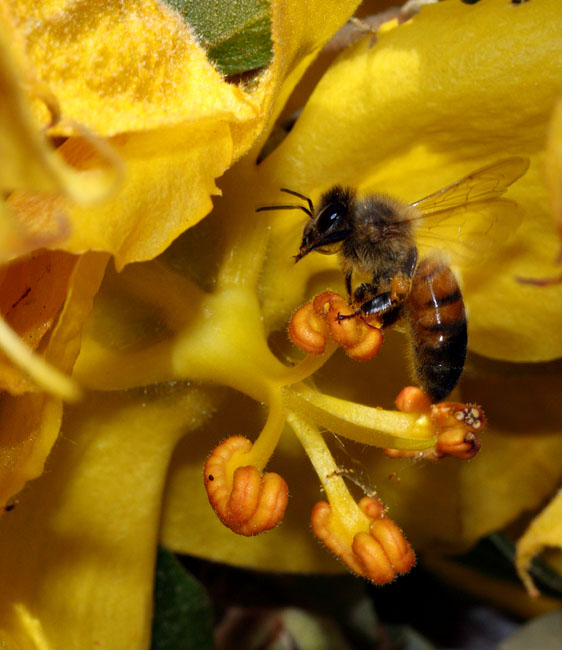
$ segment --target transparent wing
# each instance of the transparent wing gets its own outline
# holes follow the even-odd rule
[[[416,240],[420,257],[425,257],[432,251],[438,249],[446,253],[452,263],[462,266],[468,266],[482,260],[494,250],[505,244],[516,231],[521,222],[523,214],[522,209],[515,201],[504,199],[496,199],[462,205],[440,212],[437,220],[437,215],[431,216],[421,224],[416,233]]]
[[[511,157],[496,162],[478,170],[451,185],[411,204],[424,214],[426,222],[429,215],[459,207],[468,203],[485,201],[499,198],[513,182],[525,174],[529,166],[529,159],[524,157]]]
[[[498,161],[474,172],[453,184],[412,204],[421,215],[412,221],[418,221],[416,235],[419,251],[422,256],[437,248],[448,253],[452,262],[462,266],[466,266],[484,257],[497,247],[504,245],[517,229],[522,219],[522,211],[514,201],[499,198],[507,188],[528,170],[529,160],[523,157],[513,157]]]

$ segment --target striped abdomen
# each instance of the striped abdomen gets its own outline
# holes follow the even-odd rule
[[[404,311],[410,330],[416,376],[423,390],[428,393],[433,402],[439,402],[449,395],[458,382],[464,366],[467,344],[467,325],[463,299],[456,279],[449,267],[438,260],[424,259],[419,263],[412,281],[411,290],[405,305]]]

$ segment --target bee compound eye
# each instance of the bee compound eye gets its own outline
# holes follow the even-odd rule
[[[344,208],[340,205],[336,204],[334,205],[328,205],[320,214],[317,221],[317,227],[320,232],[325,232],[334,227],[338,223],[340,222],[344,215]]]

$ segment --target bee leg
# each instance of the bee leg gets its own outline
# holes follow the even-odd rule
[[[353,294],[353,302],[356,304],[364,304],[366,295],[377,296],[379,293],[378,287],[371,283],[361,283],[355,290]]]
[[[352,272],[348,272],[345,277],[345,284],[347,293],[350,300],[351,302],[352,294]]]
[[[391,299],[394,304],[403,302],[409,294],[412,282],[411,277],[403,274],[399,274],[392,278],[390,289]]]
[[[377,314],[383,314],[389,311],[396,306],[395,300],[393,301],[391,292],[383,292],[371,299],[361,305],[360,310],[365,316],[369,316]]]
[[[358,304],[362,305],[351,314],[338,314],[338,320],[345,320],[350,318],[354,318],[364,313],[363,306],[365,297],[367,294],[374,295],[379,291],[375,285],[368,283],[363,283],[358,286],[352,294],[351,291],[351,274],[346,275],[346,276],[346,286],[348,290],[350,298],[350,305]],[[347,283],[349,278],[349,284]]]

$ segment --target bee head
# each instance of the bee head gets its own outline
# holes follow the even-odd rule
[[[298,261],[307,254],[314,251],[326,254],[332,254],[338,251],[341,243],[351,234],[350,211],[351,204],[355,197],[352,189],[335,186],[321,197],[319,208],[309,219],[305,226],[299,252],[295,257],[295,261]]]

